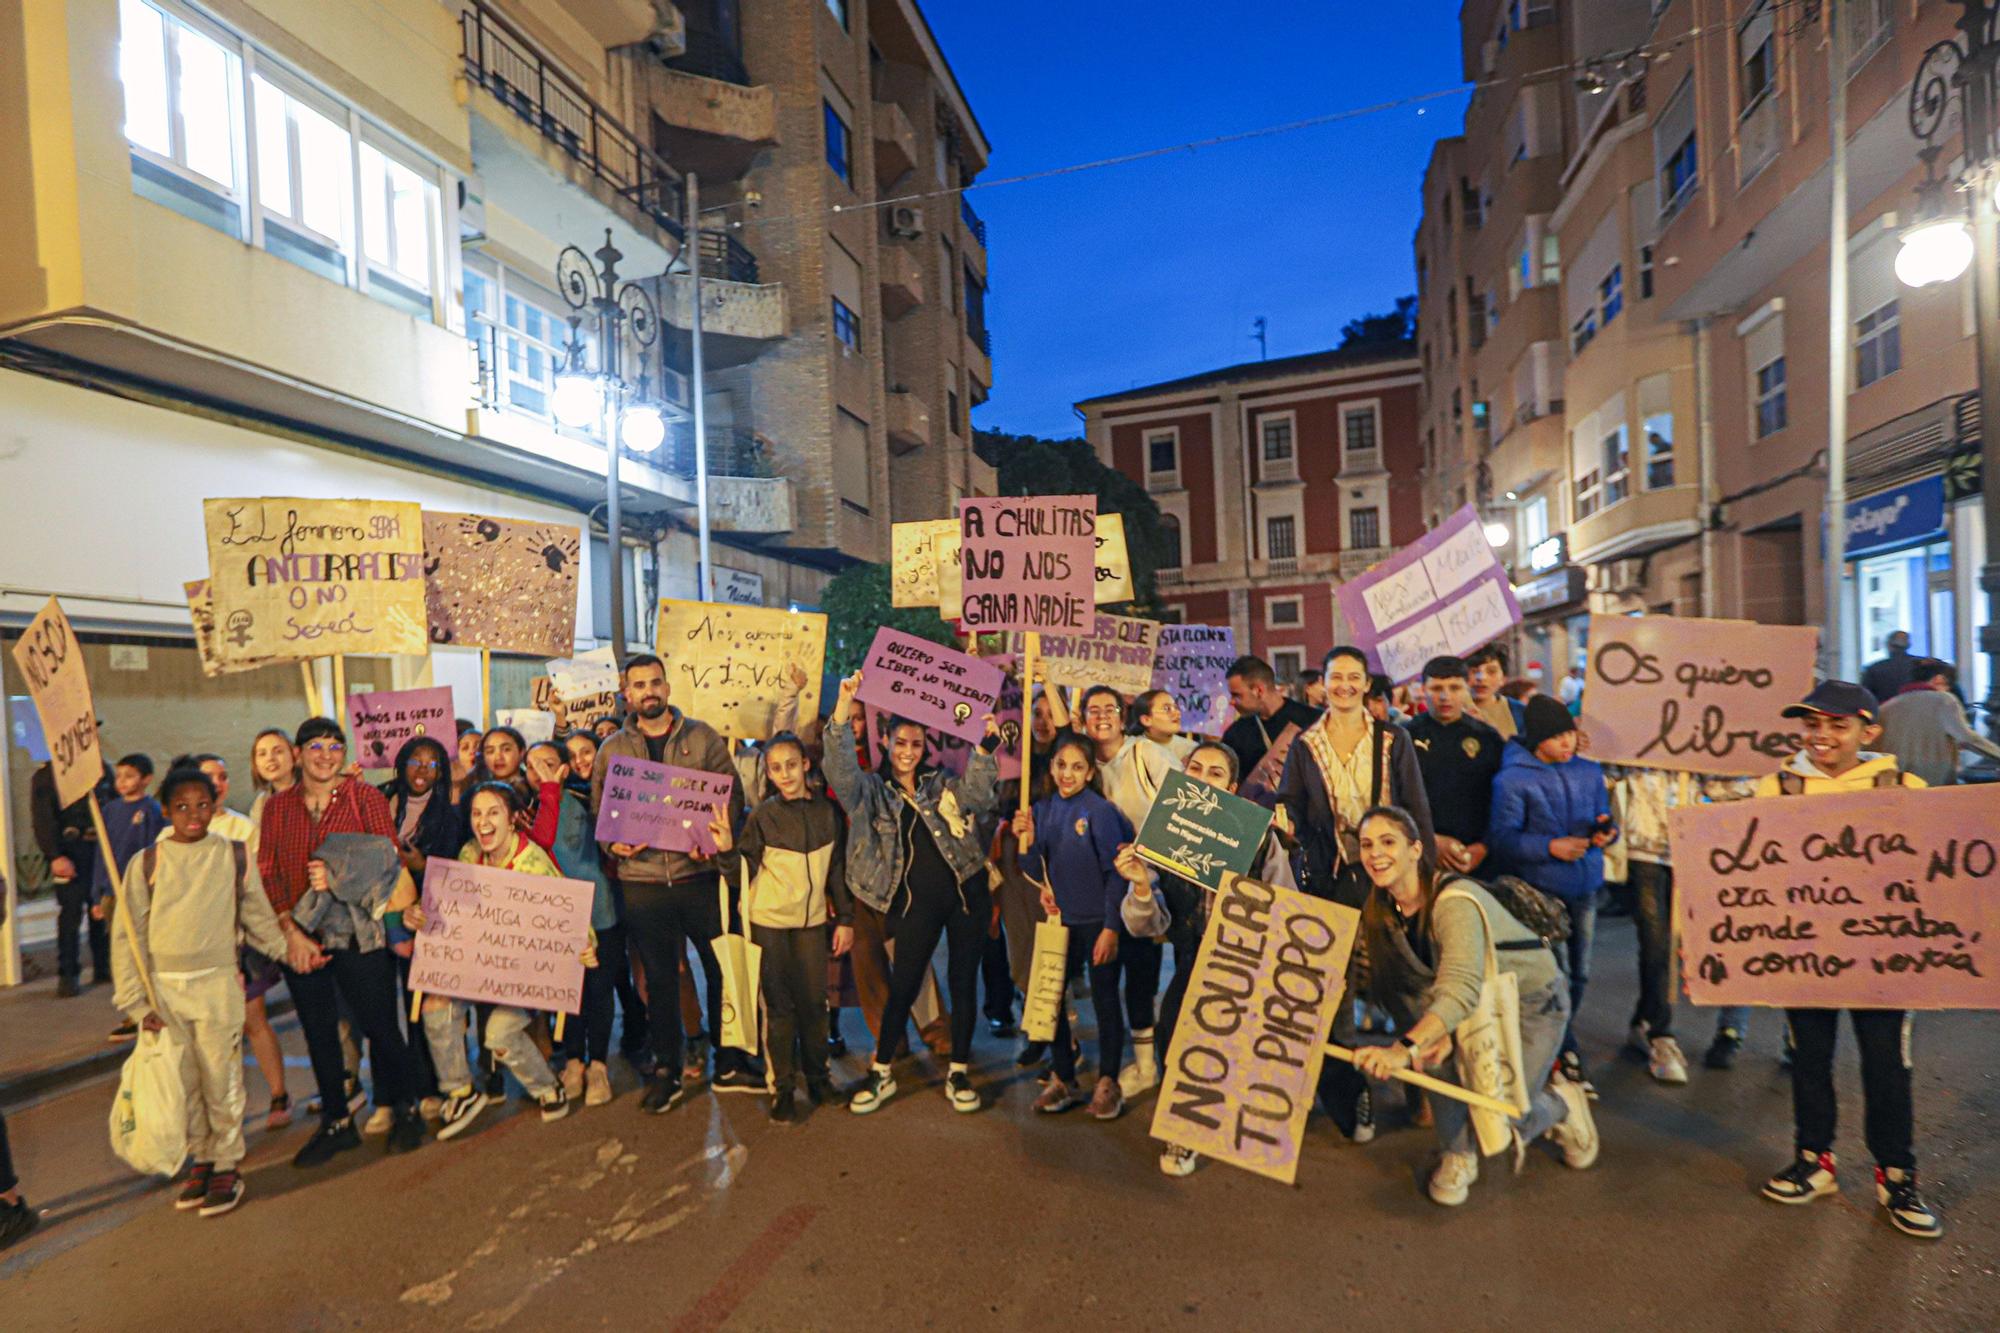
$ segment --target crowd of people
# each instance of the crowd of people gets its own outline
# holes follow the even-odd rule
[[[1501,650],[1432,659],[1408,690],[1394,690],[1357,649],[1337,646],[1296,696],[1256,656],[1237,659],[1227,677],[1236,719],[1220,737],[1187,735],[1172,694],[1041,688],[1031,696],[1031,760],[1019,778],[1000,779],[994,719],[956,772],[922,724],[893,718],[877,747],[866,732],[857,674],[841,681],[824,717],[799,717],[800,672],[769,741],[733,745],[674,698],[665,661],[640,653],[621,665],[622,717],[531,744],[514,728],[459,722],[455,747],[425,736],[407,742],[379,786],[354,762],[340,723],[322,716],[254,737],[248,813],[227,806],[232,774],[215,753],[119,758],[100,791],[107,839],[96,838],[86,802],[59,809],[46,769],[34,779],[35,829],[59,888],[59,995],[108,982],[122,1019],[114,1040],[168,1029],[179,1041],[193,1124],[175,1206],[216,1217],[244,1198],[245,1043],[268,1091],[263,1126],[280,1130],[295,1113],[266,997],[284,983],[310,1058],[314,1128],[292,1161],[311,1170],[377,1136],[391,1154],[459,1136],[516,1083],[545,1121],[613,1101],[612,1043],[641,1075],[640,1112],[668,1114],[701,1089],[763,1096],[772,1122],[797,1121],[799,1101],[877,1115],[899,1098],[898,1063],[919,1043],[945,1066],[944,1100],[965,1115],[990,1104],[972,1071],[975,1035],[1013,1042],[1037,922],[1059,914],[1095,1023],[1087,1062],[1071,998],[1060,1006],[1053,1041],[1020,1040],[1014,1062],[1041,1075],[1033,1110],[1111,1119],[1158,1087],[1210,908],[1210,892],[1136,856],[1134,838],[1169,772],[1263,802],[1274,816],[1256,859],[1258,877],[1360,910],[1362,924],[1333,1034],[1357,1059],[1323,1063],[1319,1106],[1351,1142],[1373,1139],[1382,1082],[1408,1068],[1456,1081],[1448,1046],[1492,966],[1516,978],[1529,1109],[1512,1124],[1516,1170],[1528,1144],[1545,1137],[1566,1166],[1587,1169],[1600,1155],[1593,1080],[1574,1026],[1592,976],[1596,916],[1611,864],[1632,893],[1640,982],[1630,1041],[1660,1083],[1686,1084],[1689,1064],[1673,1032],[1677,971],[1666,811],[1689,802],[1927,783],[1936,755],[1874,752],[1886,726],[1929,737],[1947,714],[1937,664],[1919,663],[1885,706],[1859,685],[1826,681],[1793,707],[1807,741],[1781,772],[1756,784],[1597,764],[1577,728],[1578,691],[1513,690]],[[417,889],[433,856],[594,885],[580,1012],[564,1018],[410,992],[410,957],[428,919]],[[1942,1232],[1917,1186],[1906,1013],[1856,1010],[1878,1196],[1893,1225],[1918,1237]],[[617,755],[736,777],[709,827],[714,854],[595,840],[608,760]],[[1797,1155],[1762,1191],[1776,1202],[1803,1203],[1836,1191],[1832,1069],[1837,1011],[1786,1012]],[[1410,1095],[1409,1109],[1440,1141],[1428,1196],[1446,1207],[1464,1202],[1481,1164],[1466,1106],[1452,1097]],[[717,937],[746,931],[761,949],[762,1060],[726,1040]],[[858,1007],[874,1041],[864,1077],[841,1087],[842,1009]],[[0,1244],[34,1225],[8,1164],[0,1123]],[[1730,1069],[1747,1028],[1745,1011],[1724,1011],[1704,1063]],[[1200,1166],[1196,1154],[1169,1144],[1159,1168],[1180,1177]]]

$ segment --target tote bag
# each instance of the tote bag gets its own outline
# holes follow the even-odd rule
[[[1438,895],[1439,902],[1453,896],[1470,900],[1479,911],[1486,928],[1486,955],[1478,1003],[1454,1032],[1455,1058],[1461,1086],[1516,1106],[1518,1116],[1528,1113],[1529,1101],[1522,1064],[1518,978],[1498,968],[1492,925],[1482,900],[1464,889],[1448,889]],[[1469,1113],[1483,1155],[1494,1156],[1512,1145],[1513,1127],[1506,1116],[1474,1106]]]
[[[1058,916],[1036,923],[1029,983],[1023,1009],[1022,1030],[1030,1042],[1049,1042],[1054,1040],[1058,1017],[1065,999],[1070,928],[1062,925]]]
[[[712,943],[723,975],[723,999],[720,1023],[720,1044],[756,1055],[759,1051],[761,984],[761,949],[745,935],[732,933],[725,877],[717,877],[722,931]],[[743,919],[748,920],[750,897],[748,861],[739,861],[743,899]]]

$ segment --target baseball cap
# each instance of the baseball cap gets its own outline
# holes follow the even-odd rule
[[[1802,701],[1783,710],[1782,716],[1789,719],[1815,714],[1830,716],[1854,716],[1872,725],[1878,718],[1878,702],[1872,693],[1860,685],[1845,681],[1827,680],[1818,684]]]

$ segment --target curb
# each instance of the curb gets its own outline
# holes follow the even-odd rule
[[[32,1071],[0,1083],[0,1111],[8,1110],[48,1092],[87,1082],[122,1065],[132,1049],[128,1042],[103,1048],[67,1062]],[[291,1015],[294,1007],[291,998],[287,997],[267,1006],[268,1016],[274,1021]]]

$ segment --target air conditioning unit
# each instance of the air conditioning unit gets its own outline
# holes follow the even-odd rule
[[[923,209],[913,205],[898,205],[891,208],[889,230],[893,236],[904,238],[916,238],[924,234]]]

